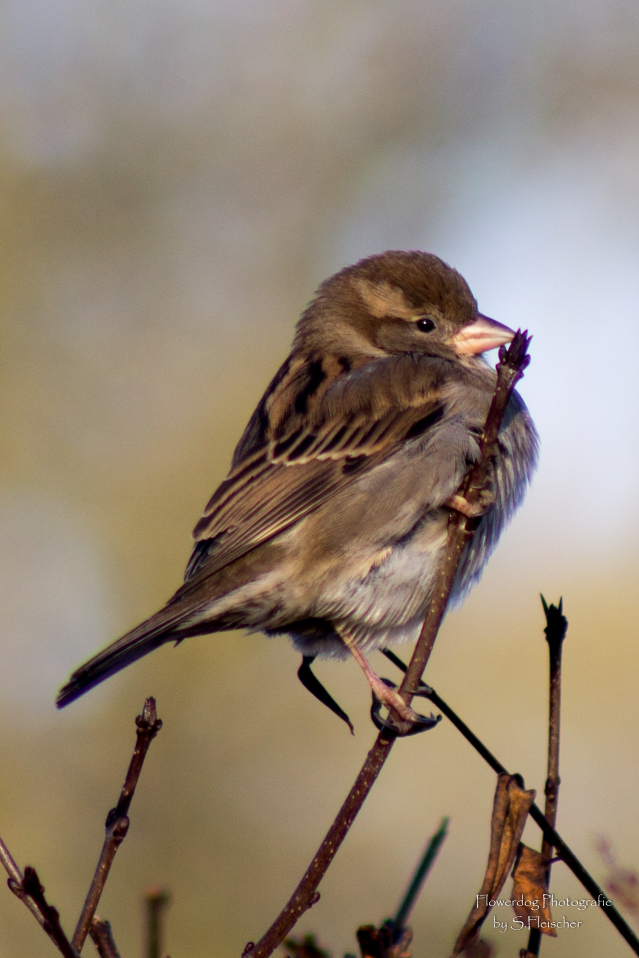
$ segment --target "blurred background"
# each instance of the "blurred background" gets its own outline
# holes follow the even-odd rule
[[[166,725],[151,750],[132,809],[132,824],[100,906],[125,958],[141,954],[141,892],[152,882],[172,890],[167,949],[173,957],[238,956],[249,939],[258,940],[292,891],[343,799],[373,739],[367,687],[355,664],[320,664],[317,672],[355,721],[356,737],[298,684],[298,659],[285,640],[230,633],[161,649],[59,714],[53,706],[56,690],[82,660],[159,607],[181,582],[194,522],[225,471],[243,426],[290,344],[294,323],[320,281],[341,266],[388,247],[435,251],[463,273],[488,316],[533,331],[532,362],[521,388],[542,435],[542,459],[532,489],[473,594],[446,622],[427,673],[429,680],[503,761],[544,796],[548,660],[539,594],[564,601],[570,627],[565,647],[559,829],[600,881],[606,874],[594,840],[603,835],[628,867],[639,867],[637,696],[638,467],[637,268],[639,249],[639,8],[633,0],[516,0],[294,0],[128,0],[4,0],[0,12],[1,367],[0,590],[3,623],[0,651],[0,833],[20,864],[34,863],[68,930],[73,928],[102,843],[104,817],[117,798],[134,741],[134,718],[150,693]],[[354,929],[391,914],[428,836],[446,813],[451,832],[414,914],[415,958],[446,955],[478,892],[487,856],[494,776],[445,721],[434,732],[399,744],[298,931],[314,930],[336,955],[355,950]],[[584,925],[544,944],[543,954],[624,956],[630,952],[600,912],[554,911]],[[0,896],[0,958],[54,952],[24,907],[7,892]],[[552,873],[555,897],[587,897],[559,864]],[[524,935],[494,933],[500,956],[518,954]],[[529,826],[527,841],[539,848],[540,835]]]

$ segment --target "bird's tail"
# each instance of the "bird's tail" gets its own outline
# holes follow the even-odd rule
[[[170,641],[178,641],[192,633],[178,629],[179,624],[184,621],[184,610],[179,602],[172,605],[171,603],[147,620],[114,642],[85,663],[71,675],[69,681],[59,692],[56,702],[58,708],[64,707],[107,678],[162,645]]]

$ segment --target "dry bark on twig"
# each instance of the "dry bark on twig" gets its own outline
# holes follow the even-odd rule
[[[545,817],[549,824],[554,827],[556,823],[558,798],[560,781],[559,770],[561,684],[562,648],[569,622],[563,614],[563,602],[560,598],[558,606],[548,605],[542,594],[541,599],[546,619],[545,635],[549,649],[549,722],[548,745],[548,768],[545,789]],[[548,931],[543,927],[531,928],[527,948],[528,954],[533,958],[539,955],[542,933],[555,934],[554,930]],[[549,886],[553,846],[544,833],[541,852],[541,857],[545,863],[544,883],[547,890]]]
[[[64,958],[78,958],[78,954],[69,941],[61,926],[57,909],[48,903],[44,894],[45,890],[40,881],[35,869],[30,866],[26,866],[22,886],[24,893],[33,900],[46,920],[43,927]]]
[[[35,870],[28,865],[23,876],[5,844],[0,839],[0,862],[9,876],[8,885],[12,892],[26,905],[65,958],[78,958],[88,934],[92,936],[102,958],[118,958],[117,950],[111,936],[108,924],[95,917],[95,912],[117,850],[128,830],[128,812],[149,746],[162,725],[156,714],[155,699],[147,698],[141,715],[136,717],[137,739],[135,748],[117,806],[109,813],[106,823],[106,836],[99,862],[71,943],[61,927],[57,910],[47,902],[42,885]]]
[[[88,934],[114,859],[120,845],[126,836],[129,825],[128,813],[149,746],[162,727],[162,722],[157,718],[155,698],[149,697],[145,702],[142,714],[136,717],[137,741],[118,803],[108,814],[106,822],[106,833],[100,858],[73,937],[74,948],[80,953]]]

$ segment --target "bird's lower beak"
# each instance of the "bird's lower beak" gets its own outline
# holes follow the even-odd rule
[[[515,334],[510,328],[479,313],[477,319],[468,325],[464,326],[454,338],[452,342],[458,354],[463,355],[475,355],[498,347],[511,341]]]

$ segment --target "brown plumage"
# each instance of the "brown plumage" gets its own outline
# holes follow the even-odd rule
[[[449,505],[478,450],[478,441],[495,384],[495,374],[480,354],[512,338],[512,330],[482,316],[464,278],[436,257],[422,252],[386,252],[349,267],[324,282],[299,322],[290,356],[273,379],[238,444],[228,476],[213,495],[193,532],[196,542],[182,586],[162,610],[79,668],[58,696],[60,707],[160,644],[194,635],[240,627],[290,635],[303,655],[347,655],[417,636],[445,540]],[[515,392],[502,428],[492,483],[494,504],[487,512],[462,563],[455,590],[460,597],[478,576],[503,526],[521,498],[536,460],[537,437],[522,400]]]

